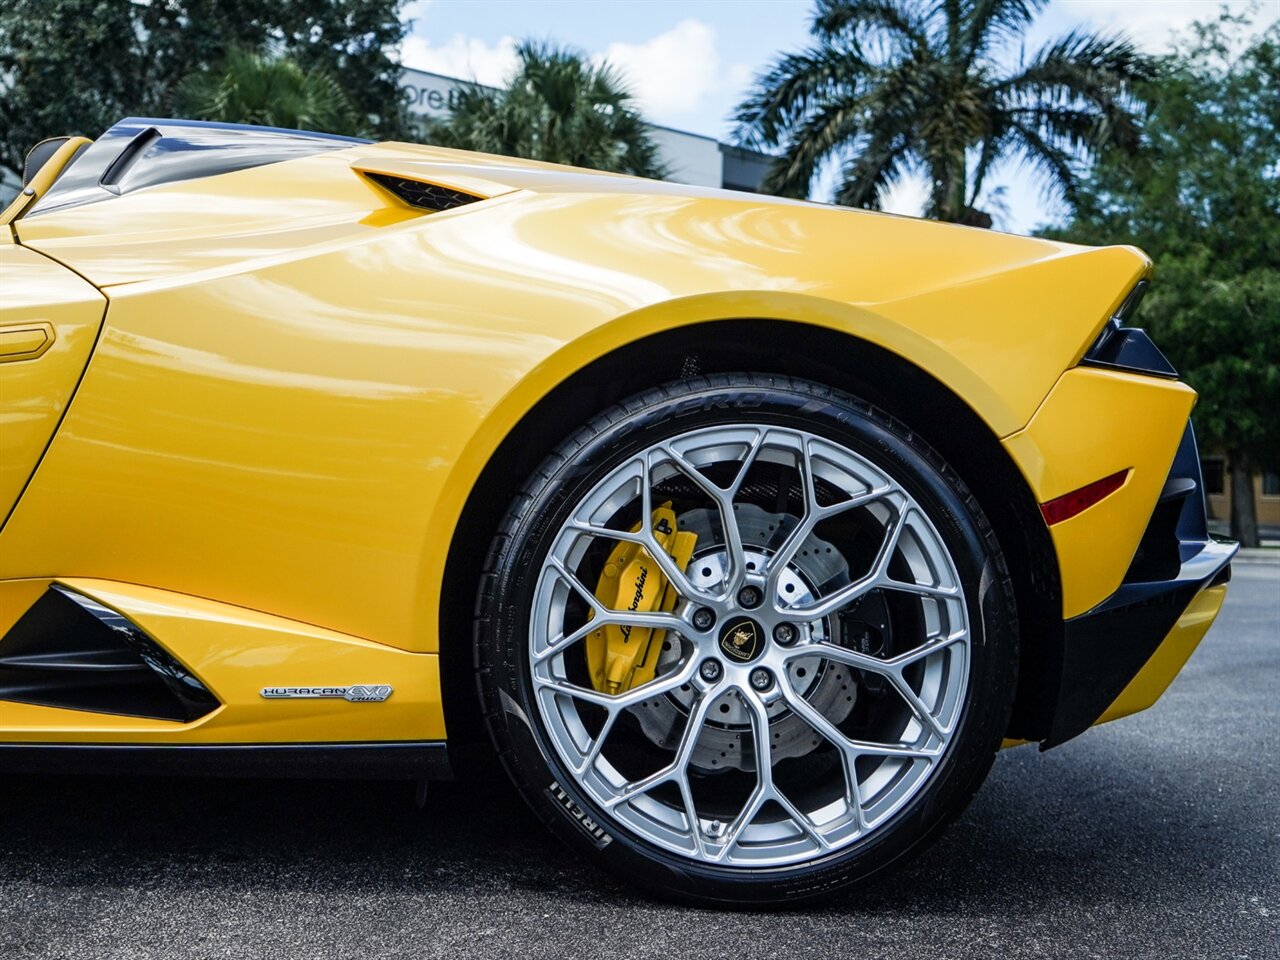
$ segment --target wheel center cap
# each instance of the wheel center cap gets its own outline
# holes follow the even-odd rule
[[[759,656],[764,647],[764,635],[759,623],[748,617],[736,617],[727,621],[722,628],[719,638],[719,647],[724,656],[738,663],[747,663]]]

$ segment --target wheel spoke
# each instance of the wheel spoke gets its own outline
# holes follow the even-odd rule
[[[923,584],[905,582],[890,578],[883,578],[876,586],[880,589],[909,593],[925,597],[940,599],[952,599],[959,595],[957,588],[935,586]]]
[[[820,522],[834,516],[879,500],[892,493],[895,489],[891,484],[869,485],[869,490],[844,501],[824,507],[818,504],[811,440],[803,439],[797,467],[801,475],[804,498],[804,513],[797,524],[771,558],[766,569],[768,589],[771,596],[776,596],[779,578]]]
[[[608,809],[628,801],[663,783],[674,780],[684,780],[687,787],[687,768],[714,697],[704,692],[690,714],[673,759],[668,765],[642,779],[630,782],[604,803]]]
[[[940,724],[911,687],[904,674],[905,668],[953,644],[967,635],[966,631],[918,647],[897,657],[885,660],[827,642],[810,643],[791,649],[788,660],[816,655],[853,668],[885,677],[921,723],[926,726],[940,738],[945,738],[949,731]]]
[[[888,661],[825,641],[819,641],[796,646],[790,649],[787,655],[788,660],[801,659],[814,656],[818,656],[856,669],[888,676],[894,671],[895,665]]]
[[[756,747],[757,782],[762,796],[762,803],[772,800],[779,805],[805,834],[822,850],[830,849],[830,845],[820,834],[808,816],[801,811],[781,792],[772,776],[772,751],[768,713],[765,704],[751,692],[741,694],[748,705]]]
[[[688,820],[691,838],[696,855],[705,858],[707,852],[705,843],[702,833],[701,824],[694,801],[690,784],[687,775],[679,778],[677,782],[680,792],[686,818]]]
[[[741,583],[746,571],[745,550],[734,508],[734,500],[765,442],[768,431],[762,428],[757,433],[735,474],[734,480],[729,487],[723,488],[711,481],[693,464],[670,444],[663,445],[661,450],[678,469],[714,501],[720,517],[728,555],[729,565],[724,584],[724,595],[734,592]]]
[[[887,667],[899,671],[957,643],[968,639],[969,633],[967,629],[963,628],[945,636],[931,638],[919,646],[883,661]]]
[[[931,730],[940,740],[945,741],[949,731],[945,729],[912,688],[900,672],[892,672],[888,677],[898,693],[919,721]]]
[[[571,520],[568,526],[573,530],[602,538],[637,544],[643,547],[647,555],[651,557],[679,595],[687,599],[700,598],[706,594],[694,586],[685,573],[675,562],[673,557],[662,548],[653,534],[651,523],[654,510],[652,499],[652,474],[649,453],[632,460],[631,466],[638,467],[638,475],[629,478],[640,482],[642,520],[637,531],[619,531],[578,519]]]
[[[862,577],[812,604],[787,609],[792,613],[810,620],[818,620],[840,611],[873,590],[882,588],[908,590],[933,596],[938,595],[944,589],[903,583],[889,578],[887,572],[908,519],[914,508],[906,506],[898,509],[889,526],[869,572]],[[953,592],[945,592],[945,596],[952,596]]]
[[[850,738],[826,717],[819,712],[792,688],[788,681],[782,685],[783,697],[788,706],[851,761],[863,756],[895,757],[910,759],[924,759],[932,762],[939,755],[938,751],[902,744],[884,744]]]
[[[680,670],[657,678],[643,685],[618,694],[609,694],[578,686],[559,679],[534,676],[535,685],[560,694],[613,711],[624,709],[672,691],[687,683],[694,674],[696,664],[691,658]]]
[[[758,786],[748,799],[743,809],[735,818],[726,831],[722,842],[711,854],[711,859],[718,861],[725,859],[731,850],[736,846],[745,830],[755,818],[768,798]]]
[[[588,626],[595,628],[604,625],[615,625],[679,631],[686,629],[685,621],[679,617],[672,614],[657,612],[643,613],[616,610],[604,606],[568,568],[560,559],[553,556],[548,558],[551,564],[570,587],[579,593],[590,607],[594,615]]]

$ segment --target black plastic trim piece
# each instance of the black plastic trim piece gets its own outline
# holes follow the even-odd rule
[[[61,147],[72,138],[66,136],[45,139],[34,145],[29,151],[24,161],[22,176],[22,187],[26,189],[39,171],[56,153]]]
[[[98,185],[116,194],[121,194],[120,183],[126,173],[152,146],[161,136],[160,131],[152,127],[135,136],[108,166],[99,179]]]
[[[392,741],[339,743],[170,745],[33,743],[0,743],[0,773],[118,774],[132,776],[219,776],[265,778],[365,779],[395,780],[452,779],[453,775],[445,741]]]
[[[367,177],[405,203],[415,207],[436,212],[440,212],[486,199],[479,196],[451,189],[426,182],[378,173],[366,172]]]
[[[217,697],[170,653],[127,617],[63,585],[53,583],[0,640],[0,700],[185,723],[203,717],[221,705]]]
[[[1208,585],[1220,582],[1239,546],[1233,542],[1208,540],[1194,556],[1182,564],[1175,577],[1165,581],[1127,583],[1102,604],[1087,613],[1065,621],[1064,655],[1060,688],[1051,730],[1041,746],[1044,750],[1078,736],[1092,726],[1152,656],[1197,594]]]
[[[1105,326],[1082,360],[1082,365],[1140,373],[1158,377],[1176,379],[1179,374],[1144,330],[1123,325],[1134,315],[1148,288],[1148,281],[1141,279]]]

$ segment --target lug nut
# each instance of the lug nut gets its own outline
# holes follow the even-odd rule
[[[721,673],[721,666],[716,660],[708,659],[703,662],[700,667],[700,674],[705,680],[714,681],[718,679]]]
[[[796,628],[793,624],[784,622],[777,625],[774,629],[773,635],[776,642],[783,646],[789,646],[795,643],[798,637],[798,632]]]
[[[759,668],[751,672],[750,680],[751,684],[756,690],[763,691],[771,687],[773,680],[771,673],[767,669]]]
[[[739,592],[737,597],[739,605],[747,609],[758,607],[761,603],[763,599],[763,593],[759,588],[753,585],[749,585],[743,587]]]
[[[714,626],[716,619],[714,612],[709,608],[704,607],[696,610],[693,615],[692,620],[693,625],[699,630],[706,631],[710,629]]]

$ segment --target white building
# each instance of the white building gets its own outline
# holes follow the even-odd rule
[[[714,138],[656,125],[650,125],[651,134],[670,173],[670,180],[693,185],[758,192],[771,158],[764,154],[719,142]],[[440,119],[447,118],[456,104],[459,91],[469,85],[466,81],[405,67],[400,84],[406,91],[410,113],[417,117]]]

